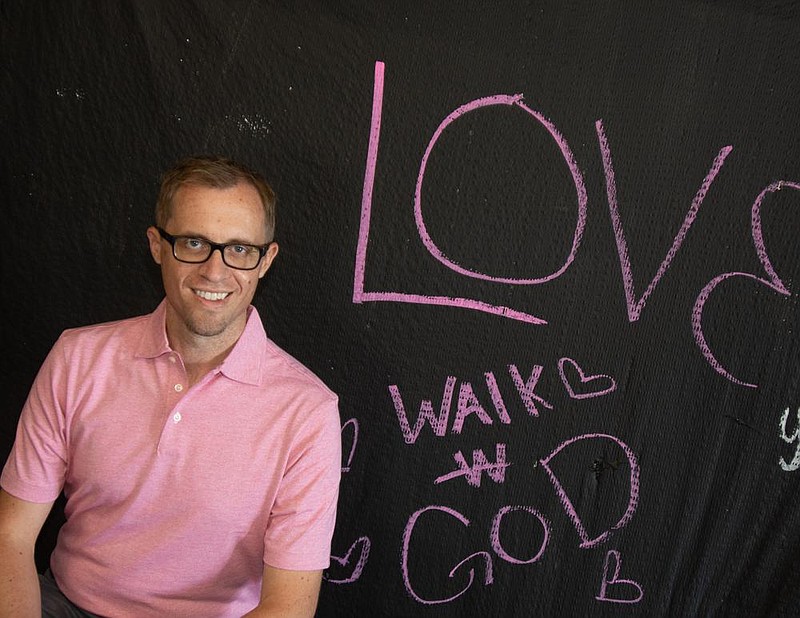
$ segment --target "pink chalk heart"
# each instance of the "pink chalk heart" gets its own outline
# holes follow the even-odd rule
[[[576,361],[566,357],[559,359],[558,368],[561,379],[570,397],[574,399],[586,399],[601,396],[613,392],[616,388],[616,382],[613,377],[603,374],[587,375]],[[574,375],[577,374],[577,382]]]
[[[361,575],[369,555],[371,543],[369,538],[365,536],[357,539],[350,547],[344,557],[332,555],[331,560],[336,563],[345,568],[351,565],[353,555],[360,544],[360,552],[351,573],[343,577],[336,579],[332,578],[327,574],[325,578],[328,582],[336,584],[342,584],[351,583],[357,581]]]
[[[622,564],[622,560],[620,552],[613,550],[609,550],[606,555],[604,565],[603,576],[599,593],[595,598],[600,601],[627,604],[634,604],[639,602],[643,597],[643,591],[641,586],[635,581],[631,579],[623,579],[619,577]]]

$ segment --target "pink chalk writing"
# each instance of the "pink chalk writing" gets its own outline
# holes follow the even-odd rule
[[[511,419],[507,412],[504,400],[497,384],[497,380],[492,372],[486,372],[484,375],[487,386],[490,392],[491,398],[498,416],[502,423],[507,424],[511,424]]]
[[[582,175],[576,163],[573,155],[566,141],[554,125],[541,114],[522,103],[522,94],[512,95],[496,95],[478,99],[461,106],[447,116],[434,133],[422,158],[415,193],[414,209],[415,219],[419,233],[424,245],[433,256],[447,267],[462,275],[499,283],[533,285],[548,282],[560,276],[574,260],[585,228],[587,196]],[[427,230],[422,212],[422,186],[428,159],[442,132],[458,118],[470,112],[484,107],[498,105],[515,106],[523,110],[543,126],[548,131],[559,148],[572,176],[577,196],[578,209],[576,226],[570,250],[562,266],[554,272],[542,277],[525,279],[493,276],[463,267],[449,259],[434,242]]]
[[[422,157],[414,193],[414,218],[422,244],[437,261],[458,274],[495,283],[523,285],[537,285],[553,281],[562,275],[576,259],[586,225],[587,196],[582,173],[564,137],[554,124],[539,112],[527,106],[520,95],[496,94],[467,102],[445,116],[434,132]],[[559,268],[545,276],[521,278],[499,276],[464,267],[449,258],[430,235],[424,219],[422,192],[428,161],[442,134],[453,127],[458,119],[476,110],[492,106],[504,106],[519,109],[546,129],[557,146],[570,172],[577,198],[576,226],[567,255]],[[538,325],[548,324],[546,319],[510,307],[497,305],[475,298],[453,297],[391,291],[365,291],[365,275],[375,181],[380,143],[383,106],[385,64],[377,60],[375,64],[370,131],[362,193],[361,215],[354,273],[353,303],[381,301],[455,307],[473,310]],[[733,147],[729,145],[721,147],[693,198],[685,217],[657,271],[637,299],[628,242],[620,214],[618,190],[610,145],[602,119],[598,119],[595,124],[606,183],[606,194],[620,267],[628,319],[632,323],[639,319],[646,304],[674,261],[698,215],[702,206]],[[716,356],[707,341],[702,326],[702,317],[706,302],[716,289],[732,278],[745,277],[784,296],[789,296],[788,290],[775,271],[768,256],[761,231],[760,214],[761,204],[766,195],[784,188],[799,189],[800,184],[787,181],[777,181],[761,192],[753,206],[752,221],[753,241],[767,276],[763,278],[754,274],[736,271],[720,274],[703,287],[695,302],[691,315],[692,328],[697,346],[705,359],[718,374],[738,385],[755,388],[754,384],[735,377]],[[480,410],[476,408],[471,412],[480,416]]]
[[[753,281],[770,289],[783,296],[790,296],[791,292],[778,275],[774,268],[768,255],[762,232],[761,219],[761,206],[766,196],[786,188],[800,190],[800,184],[786,181],[777,181],[762,190],[754,202],[751,213],[751,229],[754,246],[759,259],[767,275],[767,280],[751,273],[739,272],[730,272],[721,274],[715,277],[702,289],[695,302],[692,314],[692,327],[695,340],[703,355],[715,371],[733,383],[750,388],[757,388],[756,384],[744,381],[736,377],[722,365],[707,342],[702,325],[703,312],[707,301],[716,288],[724,282],[737,277],[742,277]]]
[[[553,485],[566,513],[576,529],[581,540],[580,547],[585,548],[591,548],[606,540],[610,534],[611,530],[619,529],[625,526],[631,519],[637,507],[639,487],[639,469],[636,457],[631,449],[619,439],[611,435],[595,433],[576,436],[562,443],[553,451],[539,462],[547,473]],[[630,492],[629,499],[623,514],[617,522],[607,530],[595,537],[591,538],[566,490],[550,466],[551,461],[571,445],[583,440],[609,440],[617,444],[623,451],[627,457],[630,469]]]
[[[459,477],[465,477],[468,484],[474,487],[480,487],[483,472],[486,472],[495,483],[503,483],[505,479],[505,470],[510,464],[506,462],[506,444],[497,443],[496,447],[495,462],[489,462],[482,449],[474,449],[473,454],[473,465],[469,465],[462,453],[458,451],[454,456],[458,469],[437,478],[433,484],[438,484]]]
[[[616,550],[608,550],[604,562],[602,579],[599,593],[595,598],[600,601],[615,603],[630,604],[638,603],[643,597],[642,587],[636,581],[629,579],[623,579],[619,577],[622,564],[621,554]],[[610,597],[610,592],[617,595]]]
[[[349,427],[352,428],[352,439],[350,443],[350,447],[346,461],[342,467],[342,473],[346,473],[350,471],[358,440],[359,434],[359,425],[356,418],[351,418],[342,425],[341,432],[343,445],[346,445],[345,433],[345,429]]]
[[[693,223],[710,187],[720,170],[727,156],[732,151],[732,146],[723,147],[715,158],[709,171],[694,198],[681,227],[675,237],[672,245],[654,277],[638,301],[635,298],[633,278],[626,239],[619,212],[616,184],[610,149],[601,120],[596,120],[596,128],[605,172],[608,202],[618,251],[629,320],[633,322],[639,319],[642,310],[647,300],[669,267],[681,246]]]
[[[499,509],[493,518],[489,533],[489,542],[498,557],[511,564],[518,565],[529,565],[537,562],[543,557],[549,541],[550,533],[550,523],[538,510],[528,506],[504,506]],[[430,505],[415,511],[409,518],[403,534],[401,564],[404,584],[409,595],[417,601],[424,604],[439,604],[451,602],[465,593],[474,583],[476,566],[482,566],[484,571],[483,585],[493,584],[493,563],[491,554],[486,551],[475,551],[460,561],[448,572],[448,578],[452,579],[466,564],[477,563],[469,568],[466,584],[456,593],[440,599],[423,598],[417,591],[413,584],[409,566],[409,556],[412,549],[412,541],[415,528],[424,514],[432,512],[444,513],[458,521],[464,527],[470,526],[470,520],[457,510],[442,505]],[[541,535],[541,540],[533,556],[529,558],[518,558],[511,555],[505,550],[501,536],[501,522],[509,513],[523,512],[533,516],[536,531],[531,533],[531,538],[536,539]]]
[[[330,559],[343,567],[347,567],[352,564],[352,560],[358,547],[358,557],[353,566],[352,572],[345,577],[337,579],[330,577],[326,575],[325,579],[330,583],[337,584],[347,584],[357,581],[360,577],[368,560],[371,545],[370,538],[363,536],[355,540],[343,557],[332,555]]]
[[[408,521],[403,534],[401,565],[404,584],[409,595],[417,601],[423,604],[438,604],[447,603],[463,595],[473,584],[475,577],[475,567],[470,567],[468,573],[468,580],[465,586],[457,593],[448,597],[440,599],[424,599],[416,592],[411,582],[408,561],[412,535],[418,520],[423,514],[432,511],[438,511],[446,513],[459,521],[465,526],[471,525],[469,519],[457,511],[448,507],[443,506],[431,505],[418,510],[412,514]],[[484,568],[484,575],[483,582],[485,586],[493,583],[492,564],[492,559],[489,553],[484,551],[480,551],[471,554],[456,564],[448,574],[449,579],[453,579],[456,573],[465,565],[473,561],[478,562],[481,558]]]
[[[616,388],[616,382],[613,377],[603,374],[589,375],[585,374],[583,370],[577,362],[567,357],[562,357],[558,362],[558,370],[562,381],[570,397],[574,399],[585,399],[597,397],[613,392]],[[577,374],[577,383],[571,376]]]
[[[780,191],[785,188],[789,188],[795,190],[800,190],[800,184],[794,182],[784,181],[778,181],[771,184],[763,190],[757,197],[751,210],[751,229],[754,246],[760,261],[770,280],[782,294],[789,295],[791,293],[776,272],[768,255],[763,235],[761,220],[761,208],[763,200],[770,194]]]
[[[780,438],[788,444],[795,443],[795,453],[790,463],[781,456],[779,460],[779,464],[784,471],[794,471],[800,469],[800,408],[797,409],[795,430],[790,436],[787,432],[787,422],[789,417],[790,409],[788,406],[782,415],[780,422]]]
[[[536,509],[526,506],[505,506],[498,511],[493,520],[490,533],[491,546],[498,556],[509,563],[521,565],[532,564],[539,561],[545,552],[548,543],[550,532],[550,525],[546,518]],[[503,519],[508,513],[521,511],[529,513],[536,517],[543,531],[543,536],[541,544],[537,552],[532,558],[526,559],[521,559],[511,556],[504,548],[501,541],[500,532],[500,527]]]
[[[354,303],[359,303],[363,301],[367,242],[368,244],[373,189],[376,169],[381,126],[384,72],[384,64],[376,61],[374,72],[373,101],[370,135],[362,194],[362,205],[359,237],[357,249],[354,276]]]
[[[581,171],[566,140],[554,124],[540,113],[524,104],[521,95],[497,94],[468,102],[447,115],[434,132],[421,161],[414,196],[414,216],[420,238],[430,254],[449,269],[463,275],[497,283],[535,285],[552,281],[565,272],[576,258],[586,224],[587,195]],[[549,133],[559,148],[572,177],[577,197],[577,219],[570,250],[562,265],[554,272],[541,277],[519,278],[496,276],[463,267],[447,257],[430,235],[425,224],[422,208],[422,190],[427,164],[432,151],[444,131],[458,119],[477,109],[496,105],[517,107],[539,122]],[[372,117],[363,188],[361,219],[355,266],[353,302],[384,301],[453,306],[481,311],[535,324],[546,324],[547,320],[507,307],[494,305],[475,299],[457,298],[393,292],[364,292],[364,279],[373,194],[381,130],[385,64],[378,61],[375,65]],[[733,146],[726,146],[720,150],[696,194],[672,245],[657,272],[640,298],[636,299],[627,241],[619,212],[616,183],[610,148],[602,120],[597,120],[595,124],[606,178],[606,191],[619,258],[629,320],[637,321],[647,301],[668,269],[685,239],[713,182],[720,171]]]
[[[384,82],[384,62],[375,62],[373,100],[370,134],[362,193],[362,204],[359,234],[355,261],[353,302],[357,304],[380,301],[457,307],[474,310],[535,324],[546,324],[544,319],[508,307],[490,304],[476,299],[395,292],[366,292],[364,286],[367,248],[369,240],[372,200],[380,139]],[[563,268],[548,278],[552,278],[563,272],[575,256],[585,222],[586,197],[582,179],[580,179],[578,225],[572,249]],[[440,126],[426,153],[417,182],[418,190],[421,186],[427,155],[444,127]],[[445,263],[449,262],[431,240],[426,246],[436,258],[438,252]],[[552,128],[551,135],[566,144],[549,122],[544,126]],[[513,102],[508,98],[504,104],[521,106],[521,101]],[[568,164],[574,164],[574,159],[569,154]],[[419,208],[419,200],[415,200],[415,213]],[[427,233],[422,221],[421,233]],[[421,218],[421,210],[417,223],[419,229]],[[484,103],[476,105],[479,107],[488,103],[483,98]],[[535,118],[541,117],[531,110]],[[477,272],[472,276],[480,276]]]
[[[638,464],[632,450],[623,442],[614,436],[603,434],[586,434],[574,437],[562,443],[539,463],[549,476],[568,516],[576,528],[581,539],[580,548],[590,548],[607,539],[611,531],[625,526],[632,518],[638,502]],[[607,440],[615,444],[625,452],[630,468],[630,496],[624,513],[614,525],[594,538],[590,538],[565,488],[554,472],[550,464],[560,453],[569,451],[569,446],[584,440]],[[539,510],[527,505],[508,505],[498,509],[491,522],[489,533],[489,544],[494,553],[504,561],[514,565],[530,565],[542,560],[548,545],[551,532],[551,524]],[[483,585],[493,583],[493,556],[487,551],[475,551],[458,561],[448,574],[450,582],[469,565],[465,584],[459,586],[458,591],[438,598],[420,594],[414,584],[409,564],[409,557],[414,549],[414,532],[417,526],[436,521],[441,525],[441,519],[431,519],[425,515],[431,513],[443,513],[465,528],[471,525],[470,519],[459,511],[443,505],[431,505],[419,509],[410,516],[404,529],[402,541],[401,567],[404,584],[409,595],[422,604],[448,603],[466,593],[475,582],[477,566],[483,566]],[[473,465],[469,467],[460,451],[455,457],[460,469],[436,479],[438,483],[465,475],[471,485],[479,485],[481,472],[485,472],[501,483],[506,466],[505,445],[499,443],[496,447],[496,463],[490,463],[480,449],[473,452]],[[534,523],[528,536],[532,541],[531,556],[511,555],[502,539],[503,520],[514,513],[528,514]],[[615,585],[620,591],[625,585],[638,586],[634,581],[619,579],[620,561],[618,552],[610,553],[615,562],[607,557],[599,599],[615,602],[636,602],[641,598],[625,597],[622,592],[614,595],[608,592]],[[430,581],[430,572],[425,580]]]
[[[534,365],[530,376],[527,381],[523,381],[521,376],[516,366],[510,363],[508,369],[513,381],[528,412],[532,416],[538,416],[539,414],[536,402],[548,409],[553,409],[553,405],[549,403],[535,393],[534,390],[542,373],[543,367],[539,365]]]
[[[702,289],[696,300],[692,314],[692,326],[695,342],[708,362],[715,371],[730,381],[738,385],[750,388],[757,388],[757,384],[746,382],[737,378],[724,367],[716,357],[705,337],[702,326],[702,317],[706,302],[718,285],[727,280],[736,277],[748,278],[779,292],[778,288],[769,282],[750,273],[736,272],[730,272],[715,277]]]
[[[472,385],[468,382],[462,382],[460,386],[459,393],[456,417],[452,426],[452,432],[457,434],[461,433],[465,419],[471,414],[475,414],[484,425],[490,425],[494,422],[491,417],[478,400],[473,390]],[[504,422],[511,422],[504,410],[502,414],[498,414],[499,418]]]
[[[412,429],[398,385],[392,385],[388,387],[404,439],[407,444],[415,443],[426,423],[430,425],[434,435],[441,437],[446,435],[457,377],[449,376],[445,382],[438,414],[434,412],[432,400],[424,399],[420,402],[419,413]],[[464,380],[460,385],[455,418],[452,424],[451,433],[461,434],[466,419],[473,414],[482,425],[492,425],[494,421],[492,417],[477,397],[470,382]],[[536,402],[547,408],[552,409],[552,405],[539,396],[534,391],[542,371],[542,366],[535,365],[527,381],[523,381],[517,366],[510,364],[508,370],[519,396],[531,416],[538,416]],[[502,424],[510,424],[511,420],[493,372],[486,372],[484,376],[491,398],[496,416]]]
[[[400,392],[396,385],[389,385],[389,391],[392,398],[402,433],[407,444],[415,443],[426,421],[430,424],[434,434],[441,437],[446,434],[450,411],[453,392],[456,380],[455,376],[449,376],[446,381],[442,396],[439,415],[434,414],[431,400],[422,400],[420,404],[420,411],[413,430],[410,426]]]

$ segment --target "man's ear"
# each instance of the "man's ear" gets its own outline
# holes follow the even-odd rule
[[[162,246],[161,241],[161,237],[158,231],[155,227],[152,226],[147,229],[147,236],[151,255],[156,264],[161,264],[161,250]]]
[[[273,241],[269,246],[266,253],[262,259],[259,269],[259,279],[263,278],[266,273],[269,269],[273,261],[277,255],[279,251],[279,247],[277,243]]]

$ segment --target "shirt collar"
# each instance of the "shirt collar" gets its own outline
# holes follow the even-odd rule
[[[217,370],[230,379],[249,384],[257,385],[261,383],[262,369],[266,361],[266,345],[267,337],[256,307],[250,306],[248,310],[246,325],[240,337]],[[173,352],[166,337],[166,298],[146,319],[144,331],[139,344],[134,355],[140,358],[154,358]]]
[[[172,352],[167,339],[165,323],[166,313],[166,297],[151,314],[147,316],[140,342],[135,352],[135,356],[141,358],[154,358]]]
[[[231,379],[248,384],[256,385],[260,384],[264,365],[266,361],[266,345],[267,337],[258,312],[255,307],[249,306],[247,321],[241,336],[219,368],[221,373]]]

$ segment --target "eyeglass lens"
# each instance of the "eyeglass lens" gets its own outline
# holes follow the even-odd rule
[[[259,247],[250,245],[237,244],[223,245],[214,245],[202,239],[179,237],[175,237],[173,248],[175,259],[190,263],[198,263],[206,261],[215,249],[220,247],[224,263],[232,268],[241,269],[251,269],[257,266],[263,254]]]

